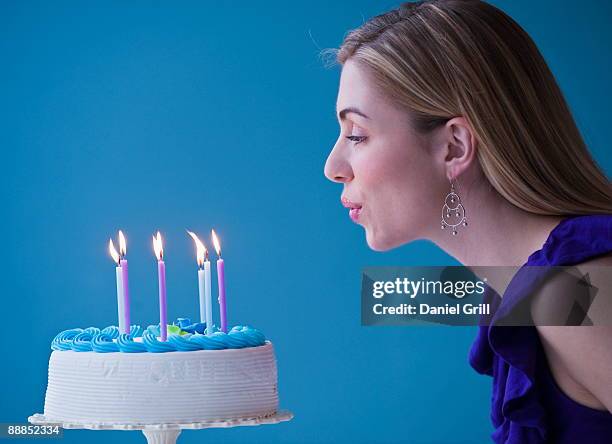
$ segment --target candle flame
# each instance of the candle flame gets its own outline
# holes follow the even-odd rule
[[[120,256],[115,247],[113,243],[112,239],[109,239],[109,251],[111,256],[115,262],[119,265],[120,260]]]
[[[188,233],[193,239],[196,245],[196,254],[197,262],[199,267],[203,267],[205,258],[206,255],[207,257],[207,250],[205,246],[202,241],[198,238],[196,234],[190,231],[188,231]]]
[[[215,249],[218,257],[222,256],[221,255],[221,249],[219,240],[214,230],[215,229],[211,230],[212,240]]]
[[[153,236],[153,245],[156,257],[158,261],[164,260],[163,259],[163,251],[162,240],[160,232],[158,231],[156,236]]]
[[[121,257],[124,257],[126,254],[126,240],[122,231],[120,229],[119,231],[119,252]]]

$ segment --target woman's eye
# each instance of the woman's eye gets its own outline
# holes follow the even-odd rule
[[[367,137],[365,136],[358,136],[350,135],[345,137],[356,144],[358,144],[366,140]]]

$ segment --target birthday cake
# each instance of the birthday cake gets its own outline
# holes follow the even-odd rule
[[[160,325],[152,325],[145,329],[132,325],[129,333],[120,333],[118,327],[72,329],[61,332],[52,341],[44,408],[44,417],[50,421],[80,423],[145,424],[190,423],[221,419],[256,418],[271,416],[277,412],[278,402],[276,359],[272,343],[257,329],[246,326],[235,326],[226,333],[218,330],[205,334],[204,323],[191,324],[188,319],[179,319],[167,328],[167,341],[160,341]]]

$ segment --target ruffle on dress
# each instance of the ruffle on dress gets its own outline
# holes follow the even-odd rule
[[[509,284],[502,299],[488,286],[482,301],[492,303],[494,314],[489,326],[481,325],[469,353],[469,363],[478,373],[492,376],[491,420],[495,429],[491,436],[497,444],[545,444],[550,437],[549,428],[554,418],[547,417],[547,412],[542,401],[541,381],[537,380],[538,366],[547,365],[546,358],[536,328],[532,326],[507,326],[499,325],[505,316],[518,307],[551,271],[546,267],[520,268]],[[595,257],[612,252],[612,215],[569,216],[561,221],[550,233],[542,248],[531,254],[524,266],[558,266],[575,265]],[[609,420],[612,428],[612,415],[607,416],[599,415],[596,420]]]

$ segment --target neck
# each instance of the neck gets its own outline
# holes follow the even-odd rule
[[[487,183],[487,185],[466,190],[464,196],[461,189],[457,190],[466,211],[468,227],[458,226],[456,235],[452,235],[450,228],[432,233],[431,240],[465,266],[521,266],[526,262],[530,254],[541,248],[551,231],[566,216],[551,216],[534,214],[523,210],[511,204]]]

